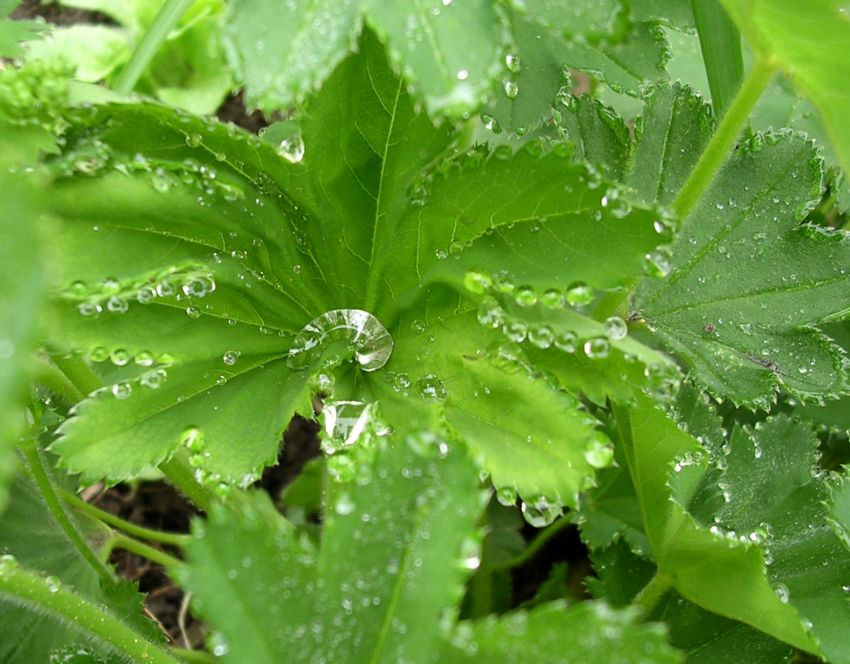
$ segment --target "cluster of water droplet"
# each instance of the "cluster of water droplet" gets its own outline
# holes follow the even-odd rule
[[[225,500],[232,490],[232,484],[224,480],[220,473],[210,470],[209,466],[212,456],[206,445],[205,434],[199,426],[189,426],[184,429],[180,437],[180,443],[189,451],[189,464],[193,468],[196,481],[212,489],[214,493]],[[249,472],[244,474],[235,485],[244,489],[256,482],[259,477],[256,473]]]
[[[324,368],[331,367],[348,358],[353,356],[363,371],[372,372],[384,366],[392,353],[393,341],[385,327],[371,313],[357,309],[338,309],[326,312],[307,324],[295,338],[289,351],[287,363],[289,367],[297,370],[304,369],[321,359]]]
[[[327,400],[323,405],[320,417],[320,445],[322,450],[328,457],[327,461],[328,471],[331,477],[340,482],[350,482],[355,480],[359,483],[368,483],[371,479],[371,469],[377,452],[385,439],[392,431],[380,421],[377,412],[377,404],[353,400]]]
[[[121,281],[111,276],[96,284],[91,285],[79,280],[70,284],[62,295],[68,299],[78,302],[77,307],[81,316],[92,318],[104,313],[113,314],[122,314],[128,311],[131,302],[135,301],[141,304],[149,304],[159,298],[172,298],[177,301],[202,298],[215,291],[216,285],[213,274],[208,270],[196,267],[171,268],[141,281],[137,280]],[[200,310],[191,304],[187,309],[187,315],[194,318],[200,317]]]

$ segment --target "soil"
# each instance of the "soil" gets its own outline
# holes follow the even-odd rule
[[[192,649],[203,648],[205,628],[190,614],[185,593],[165,573],[162,567],[125,550],[115,550],[110,559],[121,576],[138,583],[140,591],[146,594],[145,604],[147,613],[159,623],[173,645]],[[119,485],[85,497],[99,507],[138,525],[171,532],[186,533],[198,512],[184,497],[163,481]],[[548,579],[554,564],[567,562],[568,568],[563,594],[575,598],[587,596],[584,580],[592,571],[586,550],[574,525],[557,534],[527,563],[513,571],[513,607],[534,597],[540,585]],[[284,435],[277,465],[266,469],[256,487],[266,491],[276,500],[287,485],[299,474],[306,463],[319,455],[318,426],[314,423],[296,416]],[[64,8],[52,2],[25,0],[12,16],[19,19],[39,17],[48,22],[60,25],[87,23],[113,24],[112,20],[103,13]],[[245,106],[242,92],[229,95],[216,115],[222,122],[231,122],[255,134],[270,123],[259,111],[249,112]],[[533,539],[539,532],[527,525],[521,532],[527,541]],[[162,547],[173,555],[180,556],[179,550]]]

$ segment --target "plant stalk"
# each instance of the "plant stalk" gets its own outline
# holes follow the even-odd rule
[[[98,558],[69,516],[56,493],[53,483],[44,465],[34,440],[30,440],[21,447],[30,472],[51,515],[81,555],[107,584],[111,585],[115,583],[115,579],[109,570]]]
[[[729,17],[719,0],[691,0],[691,5],[699,37],[703,59],[711,93],[712,103],[716,117],[721,119],[732,102],[743,78],[743,63],[740,34],[737,27]]]
[[[161,565],[168,570],[174,570],[182,564],[180,560],[162,551],[137,540],[119,533],[115,533],[109,538],[104,546],[103,554],[106,559],[115,548],[120,548],[136,554],[146,559]]]
[[[763,59],[757,59],[738,91],[732,103],[717,128],[714,135],[673,202],[673,208],[680,219],[684,219],[691,211],[711,182],[727,157],[756,103],[777,69],[771,62]]]
[[[646,619],[667,591],[671,589],[671,584],[668,578],[657,571],[656,573],[643,589],[637,595],[633,601],[634,605],[640,608],[642,614]]]
[[[154,56],[180,19],[191,6],[195,0],[166,0],[160,10],[136,47],[129,61],[119,74],[113,86],[114,91],[126,95],[131,93]]]
[[[169,533],[147,528],[127,521],[117,516],[99,508],[83,500],[75,494],[69,491],[60,489],[62,499],[91,518],[121,530],[132,536],[175,546],[182,546],[192,537],[179,533]]]
[[[169,653],[152,643],[114,616],[57,582],[18,568],[14,560],[0,560],[0,594],[59,620],[65,625],[86,635],[120,654],[123,659],[142,664],[180,664]]]
[[[501,563],[495,565],[491,568],[491,572],[503,571],[518,567],[530,560],[541,550],[544,545],[560,532],[572,523],[566,518],[559,518],[539,533],[522,552],[510,559]]]
[[[180,648],[170,648],[171,653],[181,660],[190,664],[213,664],[220,661],[220,659],[205,651],[191,650]]]

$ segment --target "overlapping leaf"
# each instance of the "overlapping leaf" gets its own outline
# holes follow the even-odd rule
[[[813,465],[814,440],[808,428],[784,417],[770,419],[751,432],[738,427],[721,450],[709,447],[709,453],[650,402],[632,411],[626,442],[629,467],[634,476],[645,529],[659,573],[687,599],[708,610],[747,623],[776,638],[808,651],[824,653],[832,661],[847,661],[848,653],[840,635],[850,618],[843,589],[850,566],[850,557],[830,526],[826,483]],[[695,433],[705,427],[696,424]]]
[[[476,565],[475,524],[483,504],[477,489],[477,470],[459,445],[445,455],[433,444],[433,455],[421,456],[401,436],[389,442],[393,447],[379,451],[369,482],[329,485],[322,540],[318,547],[278,517],[271,506],[258,501],[242,515],[219,512],[206,525],[196,525],[196,539],[188,547],[187,587],[195,594],[195,608],[223,635],[230,647],[224,661],[277,662],[283,654],[292,662],[311,662],[323,656],[334,660],[344,651],[346,658],[365,661],[427,661],[440,632],[440,617],[460,600],[462,579]]]
[[[723,0],[723,4],[755,51],[790,75],[795,84],[812,102],[820,113],[845,172],[850,171],[850,132],[846,120],[850,107],[850,96],[844,84],[850,74],[850,61],[841,48],[850,38],[850,18],[845,5],[839,0],[818,0],[802,5],[792,0],[784,0],[779,2],[760,0]]]
[[[499,485],[516,487],[525,498],[543,497],[572,504],[601,461],[588,462],[586,452],[605,444],[574,396],[524,370],[528,380],[515,381],[490,345],[504,340],[501,331],[482,328],[460,298],[441,283],[467,295],[466,271],[508,267],[504,276],[539,293],[553,289],[562,308],[564,289],[572,279],[598,289],[618,288],[643,272],[643,256],[663,240],[654,211],[629,206],[592,170],[572,163],[569,149],[534,145],[516,154],[475,150],[459,159],[439,160],[455,136],[450,126],[436,127],[412,102],[382,56],[375,38],[366,36],[359,56],[346,59],[304,110],[300,135],[277,150],[267,143],[154,106],[109,106],[78,124],[54,169],[60,175],[51,192],[51,210],[64,221],[58,241],[64,255],[55,325],[71,348],[88,353],[111,386],[82,402],[54,445],[67,465],[89,478],[126,478],[169,457],[182,441],[190,446],[202,477],[212,482],[248,482],[274,458],[282,430],[294,411],[308,414],[313,370],[294,370],[285,363],[298,331],[328,310],[357,308],[373,312],[389,329],[396,347],[386,367],[372,375],[340,368],[334,399],[376,399],[393,427],[445,425],[467,440]],[[588,390],[601,400],[663,357],[629,340],[616,344],[609,370],[587,374]],[[546,425],[531,447],[521,424],[508,417],[486,436],[475,422],[501,412],[509,400],[515,409],[543,409]],[[601,324],[565,310],[552,312],[552,325],[577,332],[580,339],[605,336]],[[583,389],[585,356],[577,352],[563,381],[577,390]],[[423,400],[414,384],[421,380],[443,383],[448,395]],[[554,237],[559,257],[572,267],[557,275],[541,267],[552,255]]]

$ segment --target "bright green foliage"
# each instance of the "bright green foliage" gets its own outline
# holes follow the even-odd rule
[[[850,617],[842,584],[850,564],[850,556],[828,524],[827,487],[813,465],[815,443],[807,427],[783,417],[768,420],[751,432],[737,428],[722,449],[710,449],[708,456],[695,439],[677,427],[676,423],[649,402],[632,412],[625,445],[644,522],[659,574],[685,597],[708,610],[747,623],[798,648],[825,653],[831,661],[846,661],[841,635]],[[826,567],[819,561],[830,560]]]
[[[842,315],[846,307],[846,264],[850,257],[843,235],[798,224],[821,195],[821,166],[810,144],[794,134],[758,136],[742,145],[683,224],[683,228],[672,248],[670,275],[664,282],[645,282],[635,295],[633,309],[657,335],[692,363],[698,377],[711,391],[744,404],[766,406],[778,385],[806,399],[843,393],[846,379],[840,350],[812,326],[831,316]]]
[[[562,602],[550,602],[528,612],[518,611],[498,617],[492,616],[477,623],[461,623],[455,630],[452,640],[452,648],[444,650],[436,662],[473,662],[506,664],[524,659],[541,662],[585,662],[589,664],[646,662],[671,663],[683,661],[665,642],[665,633],[658,625],[635,625],[629,611],[614,611],[601,602],[586,602],[568,607]]]
[[[565,284],[581,281],[589,294],[619,287],[642,274],[645,255],[670,236],[653,211],[631,207],[591,169],[573,163],[570,149],[545,150],[538,142],[515,154],[477,150],[431,167],[454,137],[450,127],[436,127],[411,101],[380,55],[378,43],[367,36],[361,57],[347,59],[305,108],[300,135],[278,147],[150,106],[111,106],[101,111],[111,124],[95,137],[81,125],[54,166],[59,177],[51,194],[51,210],[64,221],[60,239],[64,261],[54,315],[70,348],[90,354],[110,385],[78,406],[54,446],[68,466],[88,479],[125,479],[168,458],[183,441],[206,482],[249,484],[275,457],[283,429],[295,411],[309,416],[312,370],[294,371],[285,362],[299,329],[327,310],[356,307],[374,312],[389,330],[396,347],[385,369],[370,375],[340,370],[333,397],[347,399],[371,395],[392,427],[402,430],[443,422],[470,445],[498,486],[514,488],[527,501],[572,504],[608,456],[607,446],[573,394],[562,392],[492,346],[506,340],[500,331],[481,327],[456,295],[429,283],[442,282],[471,297],[467,271],[493,283],[495,278],[562,309]],[[643,384],[645,367],[670,367],[667,358],[628,338],[614,341],[610,362],[600,357],[598,371],[586,371],[587,358],[563,357],[563,382],[602,401],[608,393],[631,399],[630,378]],[[565,310],[546,312],[505,302],[505,312],[530,326],[529,353],[566,354],[553,348],[555,332],[575,334],[578,346],[594,339],[607,346],[603,324]],[[546,425],[535,435],[513,416],[493,418],[506,412],[537,409]],[[559,259],[574,267],[555,277],[544,268],[555,240]],[[421,381],[433,381],[435,390],[423,399]],[[338,98],[349,98],[351,112],[341,113]],[[401,312],[411,304],[422,308],[411,316]]]
[[[38,229],[35,218],[38,213],[37,193],[31,185],[19,175],[3,174],[0,178],[0,188],[5,191],[16,190],[16,197],[4,196],[0,202],[0,281],[4,284],[0,292],[0,513],[5,506],[8,496],[6,487],[15,466],[12,444],[24,432],[25,424],[24,402],[26,394],[26,372],[30,361],[30,354],[35,341],[36,327],[43,284]]]
[[[368,24],[387,44],[393,61],[401,65],[406,76],[424,96],[431,111],[457,115],[474,110],[502,68],[500,57],[503,29],[500,16],[489,0],[447,3],[436,0],[412,4],[382,3],[375,0],[322,0],[307,7],[294,3],[282,6],[255,0],[239,0],[232,9],[228,27],[236,68],[245,82],[250,102],[268,110],[284,107],[301,100],[309,91],[323,82],[334,68],[352,49],[364,24]]]
[[[294,663],[344,657],[356,661],[428,661],[441,630],[440,622],[460,599],[463,577],[478,565],[479,555],[475,522],[484,504],[476,487],[478,474],[460,446],[441,452],[442,442],[429,445],[424,439],[407,442],[399,436],[381,445],[368,482],[347,484],[333,482],[328,486],[322,540],[318,546],[280,518],[268,503],[257,500],[240,513],[217,512],[207,524],[196,524],[196,538],[188,547],[187,587],[195,594],[195,607],[223,636],[229,647],[223,661],[277,662],[282,652]]]
[[[795,84],[819,110],[845,172],[850,171],[850,130],[846,121],[850,110],[850,96],[845,83],[850,77],[850,62],[842,55],[835,58],[836,50],[850,42],[850,17],[845,4],[839,0],[813,0],[804,4],[791,0],[722,0],[725,6],[754,50],[790,75]]]
[[[21,43],[38,37],[44,29],[44,25],[35,21],[28,21],[10,20],[8,17],[19,4],[19,0],[1,0],[0,5],[0,56],[6,58],[15,57],[21,54],[22,50]]]
[[[103,605],[113,615],[121,618],[155,643],[161,643],[163,639],[157,627],[143,616],[141,597],[133,583],[104,579],[80,553],[63,530],[59,528],[43,502],[35,485],[20,475],[14,482],[12,498],[8,508],[0,519],[0,553],[13,556],[19,564],[47,575],[48,583],[61,584],[88,600]],[[49,661],[51,653],[71,644],[85,644],[90,642],[79,630],[48,617],[38,610],[3,602],[0,606],[0,658],[10,664],[25,664]],[[99,524],[84,521],[69,511],[69,517],[94,551],[104,544],[108,530]],[[108,653],[102,643],[94,648],[101,656]]]
[[[224,49],[220,26],[225,8],[223,0],[202,0],[194,3],[157,54],[136,88],[138,92],[152,95],[169,104],[199,114],[214,113],[233,86],[232,74],[224,67]],[[62,4],[105,13],[118,23],[120,27],[79,23],[54,29],[48,38],[28,44],[26,53],[30,59],[63,62],[72,67],[78,80],[94,83],[109,78],[128,62],[135,45],[150,25],[163,3],[159,0],[131,0],[127,2],[115,2],[107,0],[63,0]]]

